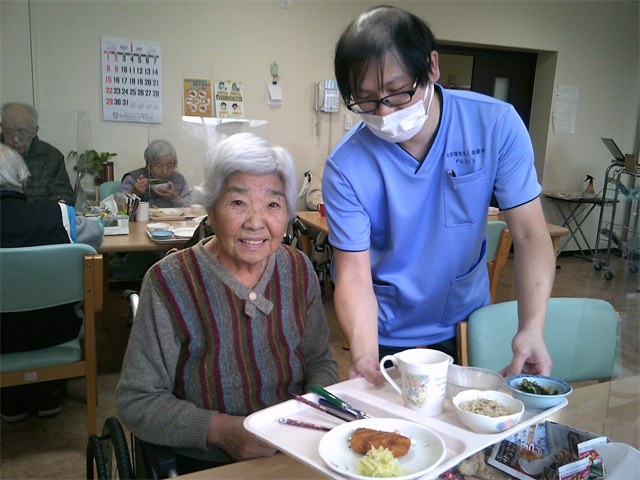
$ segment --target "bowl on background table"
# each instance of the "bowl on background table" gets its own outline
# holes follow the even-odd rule
[[[151,231],[150,234],[153,240],[166,240],[171,239],[174,235],[172,231],[164,230],[158,230],[156,231]]]
[[[168,230],[170,227],[170,225],[166,223],[148,223],[146,227],[149,232],[160,231]]]
[[[491,370],[476,367],[462,366],[451,364],[447,374],[446,398],[451,399],[461,392],[468,390],[482,390],[480,391],[491,390],[498,391],[504,384],[505,380],[503,376],[498,373]]]
[[[487,434],[495,434],[511,428],[519,422],[524,412],[525,408],[522,402],[514,398],[510,394],[494,391],[466,390],[456,395],[452,400],[456,414],[463,424],[476,433]],[[510,414],[497,417],[492,417],[468,411],[462,409],[460,405],[479,399],[484,399],[497,402],[508,409]]]
[[[550,377],[525,374],[521,374],[510,377],[506,379],[506,384],[514,397],[522,401],[528,411],[537,412],[541,412],[558,404],[573,391],[572,387],[564,381]],[[553,387],[559,392],[555,395],[546,395],[523,392],[518,388],[526,378],[530,382],[534,382],[543,387]]]
[[[157,193],[158,189],[168,189],[170,188],[170,184],[168,182],[166,183],[162,183],[154,184],[150,185],[151,190]]]

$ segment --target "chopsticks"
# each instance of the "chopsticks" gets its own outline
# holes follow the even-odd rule
[[[331,410],[328,408],[311,401],[299,395],[295,395],[296,400],[309,406],[324,412],[328,414],[346,421],[354,421],[356,418],[351,414],[345,411],[341,411]]]
[[[289,419],[282,417],[279,418],[279,423],[294,426],[311,429],[318,430],[326,432],[330,431],[332,428],[321,425],[304,422],[296,420]]]

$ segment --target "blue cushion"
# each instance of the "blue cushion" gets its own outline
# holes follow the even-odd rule
[[[5,354],[1,355],[0,372],[4,373],[42,368],[47,367],[74,363],[80,361],[82,357],[82,353],[79,338],[77,338],[66,343],[43,349]]]

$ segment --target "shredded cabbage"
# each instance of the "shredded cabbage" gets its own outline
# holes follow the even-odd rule
[[[383,447],[371,447],[367,454],[357,461],[358,475],[376,478],[382,478],[399,477],[412,473],[401,467],[398,461],[389,450]]]

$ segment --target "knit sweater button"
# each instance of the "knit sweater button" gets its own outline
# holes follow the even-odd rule
[[[257,294],[254,292],[250,292],[248,296],[248,297],[251,301],[255,301],[257,298]]]

